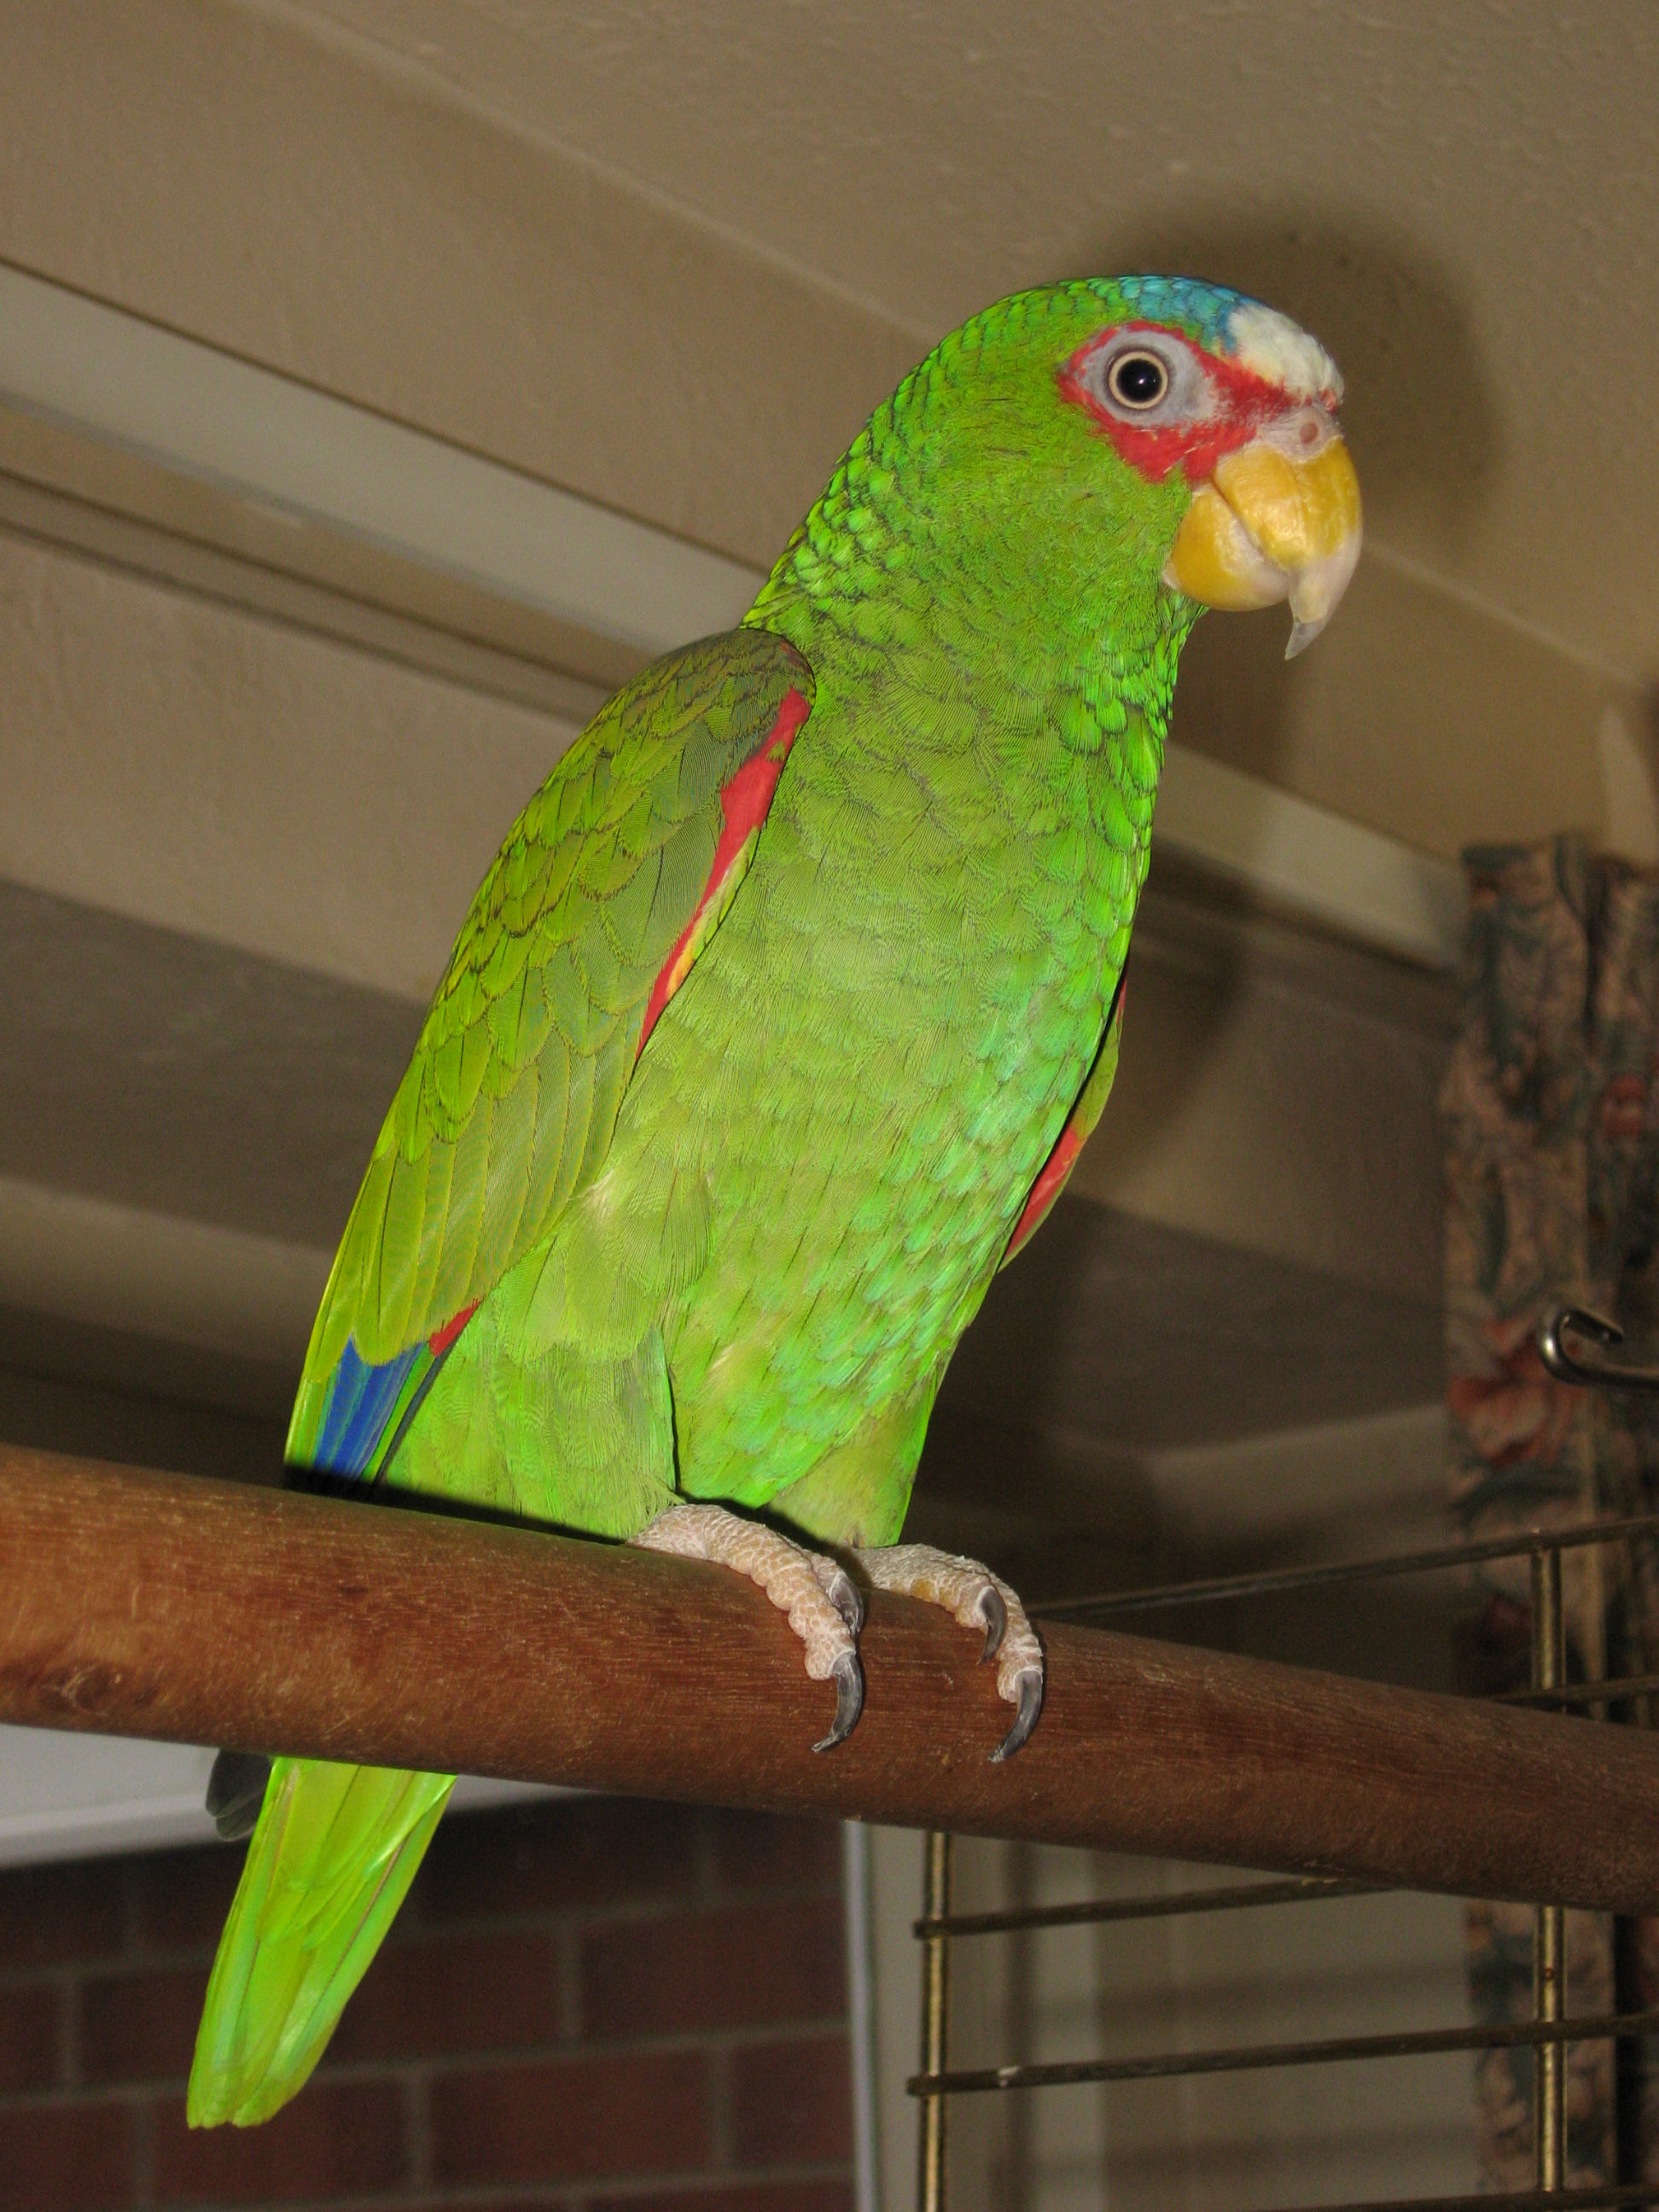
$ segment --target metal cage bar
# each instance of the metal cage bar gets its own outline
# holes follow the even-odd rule
[[[1565,2051],[1563,2041],[1553,2039],[1535,2045],[1534,2124],[1538,2189],[1541,2192],[1559,2193],[1565,2183]],[[1560,1550],[1553,1549],[1531,1557],[1533,1688],[1541,1692],[1559,1688],[1565,1675],[1565,1632]],[[1548,1904],[1537,1907],[1534,1945],[1534,2014],[1538,2026],[1559,2027],[1563,2021],[1565,2002],[1565,1912],[1559,1905]]]
[[[1122,2083],[1472,2051],[1519,2048],[1559,2051],[1567,2044],[1659,2033],[1659,2010],[1628,2014],[1533,2021],[1483,2027],[1453,2028],[1230,2047],[1196,2052],[1162,2052],[1120,2059],[1067,2061],[917,2074],[906,2087],[927,2104],[951,2096],[1099,2083]]]
[[[924,1952],[922,2052],[924,2076],[942,2083],[948,2056],[950,1942],[941,1926],[948,1918],[951,1899],[953,1838],[947,1833],[932,1830],[926,1837],[925,1913],[937,1931],[927,1937]],[[919,2189],[920,2212],[946,2212],[946,2092],[942,2086],[922,2093]]]
[[[948,1946],[953,1939],[1297,1904],[1379,1892],[1381,1884],[1311,1876],[1022,1910],[953,1915],[933,1869],[949,1865],[948,1837],[929,1833],[927,1906],[913,1931],[926,1947],[924,2066],[906,2087],[937,2119],[924,2140],[922,2212],[945,2212],[945,2103],[951,2095],[1017,2092],[1068,2084],[1128,2082],[1455,2051],[1530,2048],[1534,2051],[1537,2189],[1528,2191],[1311,2208],[1311,2212],[1504,2212],[1504,2209],[1659,2205],[1659,2183],[1571,2189],[1566,2186],[1565,2045],[1653,2034],[1659,2030],[1659,2011],[1571,2019],[1566,2011],[1564,1909],[1553,1902],[1535,1908],[1534,2019],[1514,2024],[1103,2059],[952,2070],[948,2064]],[[1530,1559],[1533,1607],[1531,1687],[1490,1701],[1595,1711],[1659,1690],[1659,1676],[1638,1674],[1582,1684],[1567,1683],[1561,1557],[1565,1550],[1659,1534],[1659,1512],[1530,1530],[1509,1537],[1328,1566],[1218,1577],[1031,1608],[1049,1617],[1144,1611],[1439,1571],[1509,1558]]]

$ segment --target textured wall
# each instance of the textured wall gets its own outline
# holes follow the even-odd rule
[[[446,1822],[394,1931],[346,2014],[319,2074],[295,2106],[263,2130],[191,2132],[183,2124],[183,2090],[209,1962],[242,1854],[225,1848],[13,1871],[0,1876],[0,2209],[11,2212],[212,2205],[379,2208],[634,2207],[642,2212],[851,2212],[851,2117],[837,1829],[607,1801],[568,1801]]]

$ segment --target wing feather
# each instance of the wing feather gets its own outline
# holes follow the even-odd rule
[[[812,699],[811,672],[792,646],[763,630],[744,629],[707,640],[650,667],[608,703],[530,800],[478,891],[379,1139],[340,1247],[311,1343],[289,1436],[291,1457],[342,1430],[330,1391],[348,1356],[371,1376],[398,1361],[399,1389],[414,1372],[408,1358],[451,1330],[553,1226],[562,1211],[601,1167],[637,1054],[667,990],[702,949],[749,861],[753,838],[734,856],[722,844],[724,795],[733,777],[763,750],[775,775]],[[387,1398],[390,1376],[364,1405]]]
[[[427,1182],[432,1149],[429,1146],[412,1161],[399,1164],[388,1190],[380,1240],[379,1297],[380,1327],[383,1334],[401,1342],[406,1334],[406,1323],[412,1304],[423,1224]]]
[[[428,1310],[448,1318],[466,1305],[482,1231],[488,1176],[491,1115],[479,1115],[464,1127],[453,1146],[451,1190],[447,1211],[440,1226],[441,1249],[433,1300]]]
[[[421,1237],[414,1282],[413,1304],[422,1311],[433,1310],[444,1247],[443,1229],[449,1214],[456,1153],[455,1146],[439,1141],[429,1146]]]
[[[481,1251],[495,1252],[513,1249],[529,1190],[531,1151],[534,1133],[538,1084],[538,1071],[532,1064],[504,1091],[496,1105],[487,1168],[479,1243]]]

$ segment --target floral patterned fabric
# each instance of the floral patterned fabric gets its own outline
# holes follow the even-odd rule
[[[1573,1389],[1547,1374],[1533,1339],[1546,1307],[1569,1299],[1612,1315],[1650,1355],[1659,1319],[1659,1113],[1654,1077],[1659,1016],[1659,879],[1617,862],[1590,858],[1577,837],[1538,846],[1474,849],[1464,855],[1470,896],[1462,1029],[1441,1095],[1447,1147],[1447,1311],[1449,1480],[1454,1515],[1470,1537],[1604,1513],[1649,1510],[1659,1501],[1659,1401]],[[1568,2047],[1568,2186],[1659,2178],[1659,2048]],[[1648,1541],[1564,1554],[1569,1677],[1659,1670],[1659,1559]],[[1659,2002],[1659,1927],[1575,1913],[1568,1917],[1568,2012],[1648,2008]],[[1473,1582],[1457,1657],[1463,1687],[1489,1692],[1526,1684],[1530,1667],[1530,1571],[1525,1559],[1483,1568]],[[1534,2185],[1533,2054],[1518,2051],[1483,2056],[1476,2069],[1480,2154],[1485,2186],[1521,2190]],[[1477,2017],[1497,2023],[1531,2014],[1533,1913],[1525,1908],[1480,1904],[1468,1908],[1469,1973]],[[1651,1726],[1650,1711],[1620,1716]]]

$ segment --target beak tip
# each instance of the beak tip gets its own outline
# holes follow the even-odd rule
[[[1294,659],[1320,635],[1351,581],[1359,555],[1363,530],[1358,481],[1346,447],[1334,428],[1318,453],[1308,458],[1284,453],[1266,432],[1218,462],[1212,481],[1197,489],[1181,525],[1164,572],[1165,580],[1206,605],[1237,610],[1262,606],[1288,598],[1293,623],[1285,657]]]

